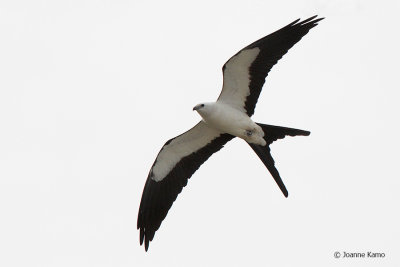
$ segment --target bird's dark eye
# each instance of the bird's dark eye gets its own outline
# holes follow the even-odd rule
[[[201,107],[204,107],[204,104],[201,104]]]

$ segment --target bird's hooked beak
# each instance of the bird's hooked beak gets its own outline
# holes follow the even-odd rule
[[[193,111],[197,110],[196,111],[199,109],[204,107],[204,104],[200,104],[196,105],[194,108],[193,106]]]

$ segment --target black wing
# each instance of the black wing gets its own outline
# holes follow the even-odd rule
[[[145,243],[145,250],[148,251],[149,242],[153,240],[155,233],[159,228],[161,224],[178,195],[186,185],[188,180],[199,167],[214,153],[220,150],[230,140],[235,137],[228,134],[223,134],[207,126],[204,122],[200,122],[194,127],[185,133],[170,140],[165,144],[159,153],[149,173],[143,192],[140,206],[138,214],[137,228],[140,229],[140,244]]]
[[[307,34],[311,28],[315,27],[322,18],[316,18],[317,15],[300,22],[300,18],[277,31],[249,45],[241,50],[227,61],[223,67],[223,87],[220,95],[218,101],[226,103],[245,112],[250,116],[253,116],[255,107],[266,77],[271,69],[285,53]]]

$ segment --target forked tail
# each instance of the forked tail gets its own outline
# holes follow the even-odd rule
[[[270,146],[273,142],[279,139],[283,139],[286,136],[309,136],[311,132],[307,131],[298,129],[283,127],[257,123],[262,129],[264,133],[264,140],[268,143],[264,146],[252,144],[248,143],[264,164],[267,168],[271,174],[281,190],[285,197],[288,197],[288,192],[281,178],[279,173],[274,164],[274,161],[271,155]]]

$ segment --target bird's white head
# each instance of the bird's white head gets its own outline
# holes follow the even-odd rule
[[[198,112],[202,117],[209,115],[213,111],[214,107],[213,103],[201,103],[197,105],[192,109]]]

